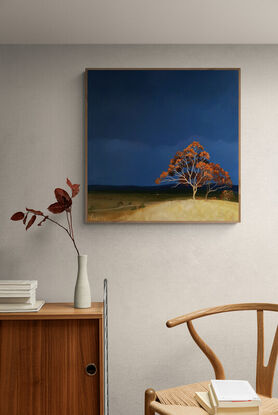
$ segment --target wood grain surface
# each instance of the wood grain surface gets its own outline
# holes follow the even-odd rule
[[[80,313],[81,318],[76,318],[76,313],[69,319],[61,318],[64,307],[56,305],[55,309],[59,311],[58,318],[54,320],[53,306],[47,307],[42,319],[37,318],[24,320],[9,319],[0,321],[0,415],[97,415],[102,414],[103,407],[102,398],[103,389],[102,360],[102,318],[84,318],[84,314]],[[98,372],[93,376],[87,376],[86,367],[88,363],[95,363]],[[50,318],[45,318],[47,312]],[[67,312],[73,313],[66,308]]]
[[[9,313],[0,313],[0,320],[17,320],[52,319],[88,319],[103,318],[103,302],[93,302],[90,308],[78,309],[74,308],[73,303],[46,303],[39,312],[31,312]]]

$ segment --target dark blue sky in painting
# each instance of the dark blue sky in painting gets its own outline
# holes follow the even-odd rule
[[[238,70],[89,70],[88,75],[88,185],[128,185],[153,186],[156,178],[168,167],[169,161],[177,151],[182,150],[196,138],[210,154],[211,161],[220,163],[223,168],[229,172],[234,184],[238,184]]]

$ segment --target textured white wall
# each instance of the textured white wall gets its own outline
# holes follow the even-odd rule
[[[229,2],[221,0],[175,0],[174,4],[168,0],[93,0],[67,0],[65,5],[65,0],[49,0],[42,2],[35,0],[24,0],[24,8],[21,0],[1,0],[0,27],[0,44],[103,44],[159,44],[163,43],[172,44],[239,44],[276,44],[278,40],[278,31],[277,22],[278,4],[276,0],[229,0]]]
[[[204,307],[236,302],[277,302],[278,283],[277,274],[277,215],[278,46],[62,46],[0,46],[0,135],[1,243],[0,248],[1,278],[33,278],[39,281],[38,296],[49,301],[72,301],[76,270],[76,257],[70,242],[61,230],[49,224],[43,228],[35,228],[26,233],[20,225],[9,221],[12,213],[26,206],[41,209],[46,207],[55,200],[52,194],[54,186],[63,186],[66,175],[82,186],[81,196],[74,200],[75,231],[82,252],[89,254],[89,273],[93,300],[102,300],[102,282],[105,277],[109,278],[110,304],[110,402],[112,415],[141,414],[143,410],[143,394],[146,387],[163,388],[213,377],[210,366],[182,326],[168,330],[164,324],[168,318]],[[82,73],[85,67],[242,67],[242,223],[236,225],[126,224],[84,225],[84,98]],[[203,337],[215,348],[223,362],[229,377],[250,379],[254,385],[256,341],[256,320],[255,311],[210,317],[195,323]],[[266,332],[268,343],[273,336],[278,317],[267,315]]]

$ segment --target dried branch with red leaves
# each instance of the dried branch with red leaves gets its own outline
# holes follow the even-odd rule
[[[26,208],[24,212],[18,212],[14,213],[10,219],[14,221],[22,221],[27,231],[35,222],[38,215],[42,218],[36,226],[41,226],[44,222],[49,221],[55,224],[65,230],[71,239],[73,243],[77,253],[79,256],[79,251],[76,244],[74,236],[73,228],[72,213],[72,198],[76,196],[79,192],[80,186],[79,184],[72,184],[70,180],[67,177],[66,183],[70,187],[72,195],[70,196],[64,189],[58,188],[55,189],[54,193],[57,201],[49,206],[48,209],[51,213],[56,214],[60,213],[65,212],[67,221],[67,227],[61,224],[43,213],[43,211]],[[31,213],[33,215],[30,217]]]

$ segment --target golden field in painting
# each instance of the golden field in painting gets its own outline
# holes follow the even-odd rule
[[[197,222],[239,222],[239,203],[235,202],[216,199],[195,199],[186,198],[182,195],[172,195],[172,196],[160,194],[154,195],[155,194],[129,193],[117,193],[89,192],[88,199],[88,222],[95,222],[167,222],[171,217],[171,221],[184,222],[182,221]]]

